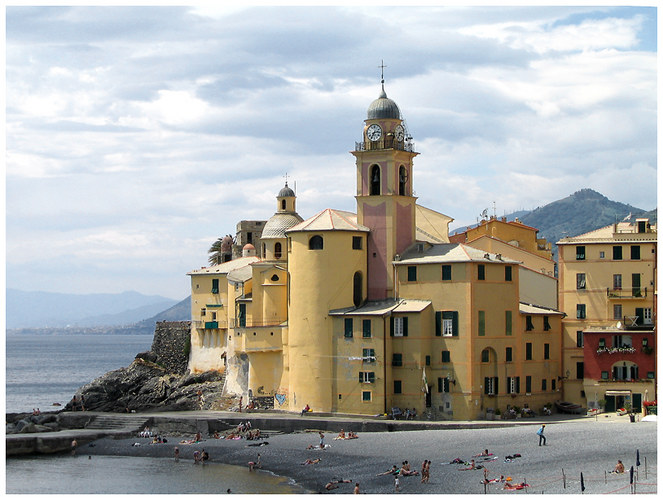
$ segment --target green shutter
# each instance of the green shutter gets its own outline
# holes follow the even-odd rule
[[[394,317],[392,316],[390,316],[390,336],[394,337]]]
[[[370,383],[374,383],[375,381],[375,373],[373,372],[369,372],[368,374],[368,378]]]
[[[489,377],[485,377],[484,380],[484,394],[488,394]]]
[[[353,337],[353,319],[351,318],[345,318],[345,332],[344,334],[346,338],[349,338]]]
[[[363,337],[366,338],[370,338],[371,336],[371,320],[369,319],[364,319],[363,322]]]
[[[408,336],[408,317],[403,317],[403,335],[404,337]]]
[[[512,335],[512,311],[508,310],[506,311],[505,312],[505,334],[509,336]]]
[[[359,372],[359,383],[363,383],[363,372]]]
[[[442,314],[440,311],[436,311],[435,316],[435,335],[437,336],[441,336],[442,324]]]
[[[438,377],[438,381],[437,386],[438,393],[444,392],[443,391],[443,379],[440,377]]]

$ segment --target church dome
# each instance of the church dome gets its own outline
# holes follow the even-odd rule
[[[367,114],[367,119],[401,119],[400,110],[395,102],[387,97],[387,96],[383,86],[380,96],[370,104]]]
[[[296,196],[294,191],[289,187],[288,188],[287,182],[286,182],[284,187],[280,190],[277,197],[279,198],[284,197],[294,197]]]
[[[285,238],[285,232],[292,227],[300,223],[303,219],[296,213],[285,213],[281,212],[273,215],[267,222],[264,227],[261,235],[261,239],[280,239]]]

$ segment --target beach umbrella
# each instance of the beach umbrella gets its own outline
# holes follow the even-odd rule
[[[581,472],[580,476],[581,490],[583,493],[585,490],[585,489],[583,473]]]
[[[633,466],[631,466],[630,471],[630,484],[633,484],[634,473],[634,469]]]
[[[639,450],[640,449],[636,450],[636,466],[640,466],[641,465],[640,460]]]

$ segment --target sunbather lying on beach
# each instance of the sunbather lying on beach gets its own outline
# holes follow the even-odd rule
[[[325,489],[329,490],[339,488],[338,484],[343,483],[352,483],[352,480],[347,480],[339,479],[337,480],[333,480],[329,482],[325,485]]]
[[[377,476],[381,476],[393,474],[397,474],[400,472],[400,468],[399,470],[396,465],[393,465],[392,468],[384,472],[375,475]]]
[[[489,484],[505,482],[505,479],[503,475],[501,475],[500,478],[490,479],[485,479],[479,482],[482,484]]]
[[[530,486],[528,484],[524,482],[514,485],[508,482],[506,482],[503,488],[505,490],[521,490],[528,487]]]
[[[300,465],[309,465],[318,463],[322,460],[319,458],[315,458],[317,459],[307,459]]]
[[[473,456],[476,458],[477,457],[483,457],[492,456],[493,454],[494,453],[489,453],[487,449],[486,449],[481,453]]]

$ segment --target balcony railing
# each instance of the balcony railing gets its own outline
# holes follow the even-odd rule
[[[644,288],[606,288],[608,298],[617,299],[637,299],[646,298],[648,295],[648,291],[646,287]]]
[[[398,141],[392,136],[386,136],[377,141],[355,142],[355,151],[370,151],[386,149],[393,149],[411,152],[414,152],[414,143],[410,141]]]
[[[278,326],[282,324],[288,320],[286,319],[271,319],[259,321],[255,320],[231,318],[229,321],[229,328],[248,328],[271,327]]]

